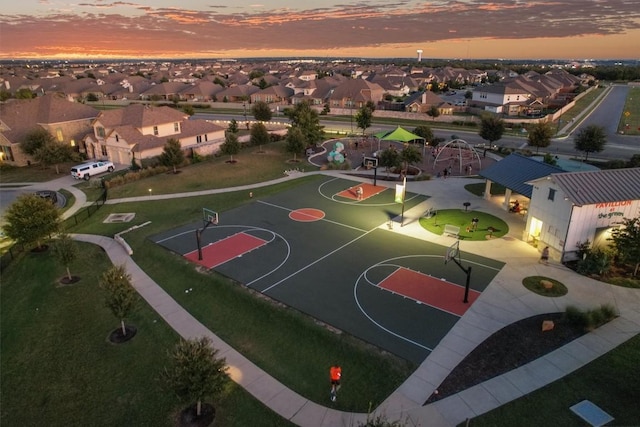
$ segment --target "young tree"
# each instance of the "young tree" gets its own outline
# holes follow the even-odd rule
[[[73,281],[69,266],[77,257],[78,251],[76,243],[67,233],[59,235],[54,244],[54,254],[57,260],[66,268],[68,282]]]
[[[585,152],[585,160],[587,160],[590,152],[602,152],[606,143],[606,135],[605,130],[603,127],[596,125],[590,125],[581,129],[575,137],[574,140],[574,145],[576,150]]]
[[[430,144],[434,139],[434,135],[432,129],[427,125],[420,125],[414,129],[413,133],[425,139],[426,142]]]
[[[399,152],[395,148],[391,147],[381,152],[379,156],[379,166],[385,167],[388,176],[392,168],[396,168],[400,166],[402,161]]]
[[[529,129],[528,138],[528,145],[536,148],[536,153],[538,153],[540,148],[546,148],[551,144],[551,140],[554,134],[554,131],[549,123],[545,122],[538,122]]]
[[[250,135],[250,144],[254,146],[258,146],[262,147],[263,144],[268,144],[271,140],[269,133],[267,129],[263,123],[257,122],[259,123],[255,123],[251,126]],[[262,150],[262,148],[259,149]]]
[[[292,153],[294,157],[294,161],[298,161],[296,159],[297,154],[302,152],[306,145],[305,140],[303,133],[301,129],[297,127],[290,127],[287,133],[287,141],[286,148],[287,152]]]
[[[173,168],[173,173],[176,174],[177,172],[177,166],[181,165],[184,161],[185,157],[184,153],[181,148],[181,142],[174,138],[169,138],[165,144],[163,152],[159,156],[160,163],[165,166]]]
[[[218,350],[213,348],[210,339],[206,337],[188,340],[181,340],[169,355],[172,361],[172,366],[164,369],[162,376],[168,385],[175,393],[180,400],[184,402],[196,403],[196,416],[200,416],[202,412],[202,403],[206,398],[217,399],[224,391],[229,381],[227,370],[226,359],[218,357]]]
[[[50,142],[38,149],[33,156],[34,160],[40,163],[44,166],[54,165],[56,171],[56,175],[60,173],[59,166],[62,163],[77,159],[77,155],[73,150],[71,146],[55,142]]]
[[[38,127],[28,133],[20,143],[20,149],[26,154],[31,156],[35,156],[38,150],[42,148],[46,145],[55,144],[56,142],[54,137],[46,130],[42,128]]]
[[[240,149],[240,144],[237,135],[234,133],[228,133],[225,138],[225,142],[221,145],[220,149],[223,154],[231,156],[229,162],[234,163],[233,156],[239,153]]]
[[[193,106],[189,104],[185,104],[184,106],[183,104],[182,110],[184,113],[190,116],[193,116],[195,113],[194,107]]]
[[[231,120],[227,129],[228,132],[233,133],[238,133],[239,130],[237,121],[235,119],[231,119]]]
[[[258,101],[253,104],[252,109],[252,113],[257,121],[261,121],[266,122],[270,121],[272,117],[272,113],[268,103],[262,101]]]
[[[493,145],[493,142],[497,141],[501,138],[503,134],[505,129],[503,120],[496,116],[490,115],[484,115],[481,119],[479,135],[484,139],[490,142],[490,145]]]
[[[622,222],[622,227],[613,229],[610,238],[621,262],[626,263],[634,264],[633,273],[633,277],[637,276],[640,268],[640,217],[634,218],[625,218]]]
[[[33,194],[22,194],[16,200],[7,210],[4,217],[6,223],[3,228],[7,236],[18,243],[27,246],[35,244],[37,249],[42,247],[41,241],[47,237],[58,232],[60,227],[60,210],[48,200]]]
[[[413,165],[422,161],[422,154],[418,148],[413,145],[406,145],[400,154],[400,158],[404,164],[403,169],[407,170],[409,165]]]
[[[124,337],[127,333],[124,320],[134,309],[138,301],[138,297],[137,293],[131,284],[131,277],[126,271],[124,265],[113,266],[103,273],[98,285],[106,292],[105,297],[105,304],[111,311],[114,316],[120,320],[121,328]]]
[[[440,114],[439,110],[438,109],[435,105],[432,105],[427,112],[427,114],[435,120]]]
[[[365,105],[356,112],[355,118],[358,128],[362,129],[363,136],[365,135],[366,129],[370,127],[372,123],[373,114],[373,110],[368,107],[370,106]]]
[[[311,106],[309,102],[305,101],[297,104],[291,109],[285,110],[285,114],[291,121],[291,129],[296,128],[300,130],[303,136],[303,145],[313,145],[322,140],[324,133],[323,128],[320,124],[319,115]]]

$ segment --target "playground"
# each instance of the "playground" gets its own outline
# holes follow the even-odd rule
[[[203,217],[183,227],[168,230],[152,237],[153,241],[189,260],[195,267],[213,270],[273,299],[305,313],[322,322],[408,360],[421,363],[488,285],[502,267],[500,262],[468,253],[460,253],[456,259],[467,268],[474,267],[469,282],[468,302],[464,304],[466,273],[453,263],[444,264],[450,248],[429,242],[427,230],[424,236],[410,237],[393,231],[399,226],[398,218],[411,208],[424,206],[428,196],[406,192],[403,203],[397,203],[396,188],[326,176],[322,179],[264,199],[257,198],[251,203],[225,212],[215,212],[215,206],[203,206]]]

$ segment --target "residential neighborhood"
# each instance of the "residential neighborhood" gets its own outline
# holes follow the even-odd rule
[[[21,139],[36,126],[48,129],[60,143],[68,144],[88,159],[105,158],[115,163],[128,164],[157,156],[168,138],[177,138],[184,149],[209,154],[216,152],[224,138],[224,128],[201,120],[192,120],[175,108],[186,105],[223,108],[233,106],[247,112],[255,102],[266,102],[275,113],[305,101],[330,115],[351,114],[369,103],[376,107],[375,115],[406,113],[414,118],[430,116],[433,120],[451,121],[460,116],[470,120],[484,113],[491,113],[509,119],[538,121],[566,106],[579,94],[595,84],[595,79],[585,72],[577,76],[562,68],[551,68],[545,73],[530,71],[522,75],[512,72],[445,67],[433,68],[413,65],[404,67],[389,64],[345,62],[229,61],[201,62],[164,62],[85,64],[81,63],[50,66],[0,66],[0,92],[6,100],[0,106],[0,144],[3,161],[21,167],[32,161],[17,149]],[[122,111],[103,110],[106,105],[121,107]],[[26,113],[27,109],[38,113]]]

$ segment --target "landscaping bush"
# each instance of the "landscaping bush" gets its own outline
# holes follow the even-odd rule
[[[591,309],[584,312],[573,306],[567,306],[565,313],[568,321],[578,327],[587,331],[591,331],[601,326],[617,317],[617,314],[614,307],[608,304],[604,304],[595,309]]]

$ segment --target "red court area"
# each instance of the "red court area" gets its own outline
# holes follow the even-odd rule
[[[399,268],[381,282],[378,286],[393,292],[456,315],[462,316],[469,307],[479,297],[480,292],[469,289],[468,303],[463,303],[464,293],[464,287],[418,272],[403,268]]]
[[[252,236],[243,232],[241,232],[207,245],[202,248],[202,260],[198,260],[198,250],[187,253],[184,256],[191,261],[210,269],[222,264],[228,261],[251,251],[267,243],[265,240]]]
[[[366,199],[382,192],[386,189],[386,187],[380,186],[375,186],[371,184],[366,183],[362,183],[362,184],[354,186],[342,191],[337,194],[338,196],[354,200],[358,200],[358,193],[357,191],[359,187],[362,188],[363,194],[361,200]]]

